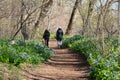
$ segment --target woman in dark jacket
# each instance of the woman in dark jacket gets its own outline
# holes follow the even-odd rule
[[[45,41],[45,45],[49,46],[49,41],[50,33],[47,29],[44,31],[43,38]]]
[[[58,42],[58,47],[61,48],[62,44],[63,31],[61,28],[58,28],[57,32],[56,33],[56,38]]]

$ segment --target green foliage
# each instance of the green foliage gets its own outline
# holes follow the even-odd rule
[[[62,46],[64,47],[68,47],[73,43],[78,40],[82,39],[83,37],[84,36],[76,35],[70,38],[65,39],[63,42]]]
[[[0,80],[3,80],[2,76],[0,74]]]
[[[1,40],[0,43],[0,61],[6,63],[11,63],[17,66],[18,65],[25,62],[36,64],[40,63],[44,61],[46,61],[52,56],[54,52],[49,48],[39,43],[41,42],[35,41],[24,41],[26,42],[18,40],[14,43],[16,44],[11,44],[6,40]]]
[[[51,39],[55,39],[56,35],[56,33],[52,32],[50,32],[50,37]]]
[[[78,36],[73,36],[72,38],[65,40],[63,44],[65,44],[62,46],[69,47],[73,50],[79,53],[82,53],[87,59],[90,65],[90,75],[92,80],[119,80],[120,78],[120,68],[119,63],[118,63],[120,58],[118,54],[118,40],[115,38],[111,39],[113,38],[109,39],[107,38],[103,39],[105,40],[105,45],[108,50],[109,53],[105,54],[107,52],[103,51],[102,51],[97,47],[99,46],[100,48],[101,43],[98,41],[94,39],[90,40],[92,39],[88,37],[89,38],[85,37],[83,37],[76,35]],[[108,45],[108,49],[107,47]],[[102,52],[106,52],[104,53]]]
[[[114,37],[110,38],[106,38],[104,39],[105,45],[106,46],[108,46],[106,48],[108,52],[108,54],[112,53],[117,54],[118,52],[118,46],[120,46],[120,44],[118,44],[118,39]],[[107,53],[106,52],[106,54],[107,54]]]
[[[56,39],[56,33],[52,32],[50,32],[50,38],[52,39]],[[69,36],[64,34],[63,36],[63,40],[66,39],[71,37]]]
[[[91,68],[90,74],[92,79],[95,80],[93,79],[98,80],[119,80],[120,78],[120,68],[118,62],[118,55],[112,54],[110,54],[110,55],[106,57],[102,57],[100,56],[96,58],[92,58],[92,57],[93,56],[89,57],[88,61],[92,61],[91,67],[90,70]]]
[[[63,40],[70,38],[70,36],[68,35],[63,35]]]

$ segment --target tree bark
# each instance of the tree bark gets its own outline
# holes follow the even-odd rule
[[[21,30],[24,27],[22,25],[25,25],[27,20],[30,18],[31,15],[36,12],[38,9],[42,7],[41,5],[39,7],[35,8],[28,13],[27,13],[27,16],[25,17],[25,19],[22,18],[21,14],[23,15],[23,13],[21,13],[21,12],[24,12],[22,11],[22,8],[20,13],[20,20],[17,22],[17,24],[14,25],[14,28],[15,26],[19,26],[20,25],[20,27],[18,29],[13,35],[11,35],[10,40],[13,40]],[[24,28],[25,30],[26,28]],[[25,8],[25,5],[24,5]],[[21,18],[22,18],[22,19]],[[25,26],[24,26],[25,27]]]
[[[91,28],[90,25],[91,27],[90,22],[93,11],[95,2],[95,0],[90,0],[89,4],[87,17],[83,24],[83,26],[82,35],[86,34],[84,33],[88,31],[86,31],[88,27],[89,25],[89,28]]]
[[[119,35],[118,33],[119,37],[118,36],[119,43],[119,54],[120,52],[120,0],[118,0],[118,25]]]
[[[24,14],[24,10],[25,12],[24,6],[24,2],[25,1],[21,0],[21,15],[20,19],[21,21],[20,25],[21,29],[21,32],[23,36],[24,40],[28,40],[29,39],[29,35],[27,30],[26,27],[26,23],[27,22],[23,23],[24,18],[23,20]]]
[[[39,28],[39,24],[42,23],[42,22],[47,15],[47,13],[51,7],[53,3],[53,0],[43,0],[43,1],[40,13],[39,14],[38,18],[35,23],[34,26],[32,33],[31,38],[35,38],[36,33],[38,28]]]
[[[79,0],[76,0],[72,11],[68,25],[66,30],[65,34],[70,35],[72,29],[72,25],[75,14],[77,6],[78,6]]]
[[[101,4],[100,12],[98,16],[97,27],[96,31],[96,35],[102,34],[102,29],[104,29],[106,24],[106,16],[110,6],[114,3],[112,2],[115,2],[115,0],[107,0],[106,4],[104,6]]]
[[[97,28],[96,33],[96,34],[98,38],[101,42],[102,44],[101,43],[102,46],[102,50],[104,54],[105,49],[104,45],[105,47],[104,43],[105,45],[104,41],[105,33],[106,19],[106,16],[108,13],[110,6],[113,4],[114,0],[107,0],[104,6],[103,7],[102,2],[100,8],[100,12],[98,16]]]

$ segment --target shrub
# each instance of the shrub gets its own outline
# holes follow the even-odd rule
[[[68,38],[63,41],[63,45],[61,45],[65,48],[66,47],[70,47],[70,45],[76,41],[84,38],[85,37],[78,35],[76,35],[70,38]]]
[[[105,55],[104,54],[106,53],[102,53],[106,51],[101,51],[98,47],[98,46],[101,47],[100,44],[101,46],[100,42],[94,39],[92,39],[88,37],[89,38],[85,37],[82,37],[80,36],[76,38],[76,36],[74,36],[71,38],[66,40],[65,43],[63,43],[65,47],[70,47],[70,48],[78,53],[80,53],[84,55],[87,59],[90,65],[90,76],[92,80],[119,80],[120,78],[120,68],[119,63],[118,63],[120,58],[118,54],[118,40],[114,38],[113,39],[109,39],[105,38],[104,41],[105,39],[105,45],[107,45],[106,48],[108,45],[109,54]],[[80,37],[82,38],[79,38]]]
[[[14,43],[16,44],[11,44],[6,40],[1,40],[0,43],[0,61],[3,62],[7,63],[11,63],[17,66],[18,65],[25,62],[36,64],[40,63],[44,61],[46,61],[52,56],[54,52],[49,48],[45,46],[43,46],[40,42],[34,41],[24,41],[26,42],[19,40],[18,40]]]
[[[52,32],[50,32],[50,37],[51,39],[55,39],[56,35],[56,33]]]

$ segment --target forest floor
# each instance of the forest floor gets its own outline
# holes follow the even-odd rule
[[[57,46],[57,42],[55,40],[51,40],[50,43],[50,48],[51,48],[55,51],[55,55],[49,60],[47,61],[49,62],[44,63],[41,65],[37,66],[37,68],[33,68],[29,67],[24,68],[24,75],[25,79],[23,80],[89,80],[89,66],[86,59],[81,55],[75,53],[68,49],[58,49]]]

